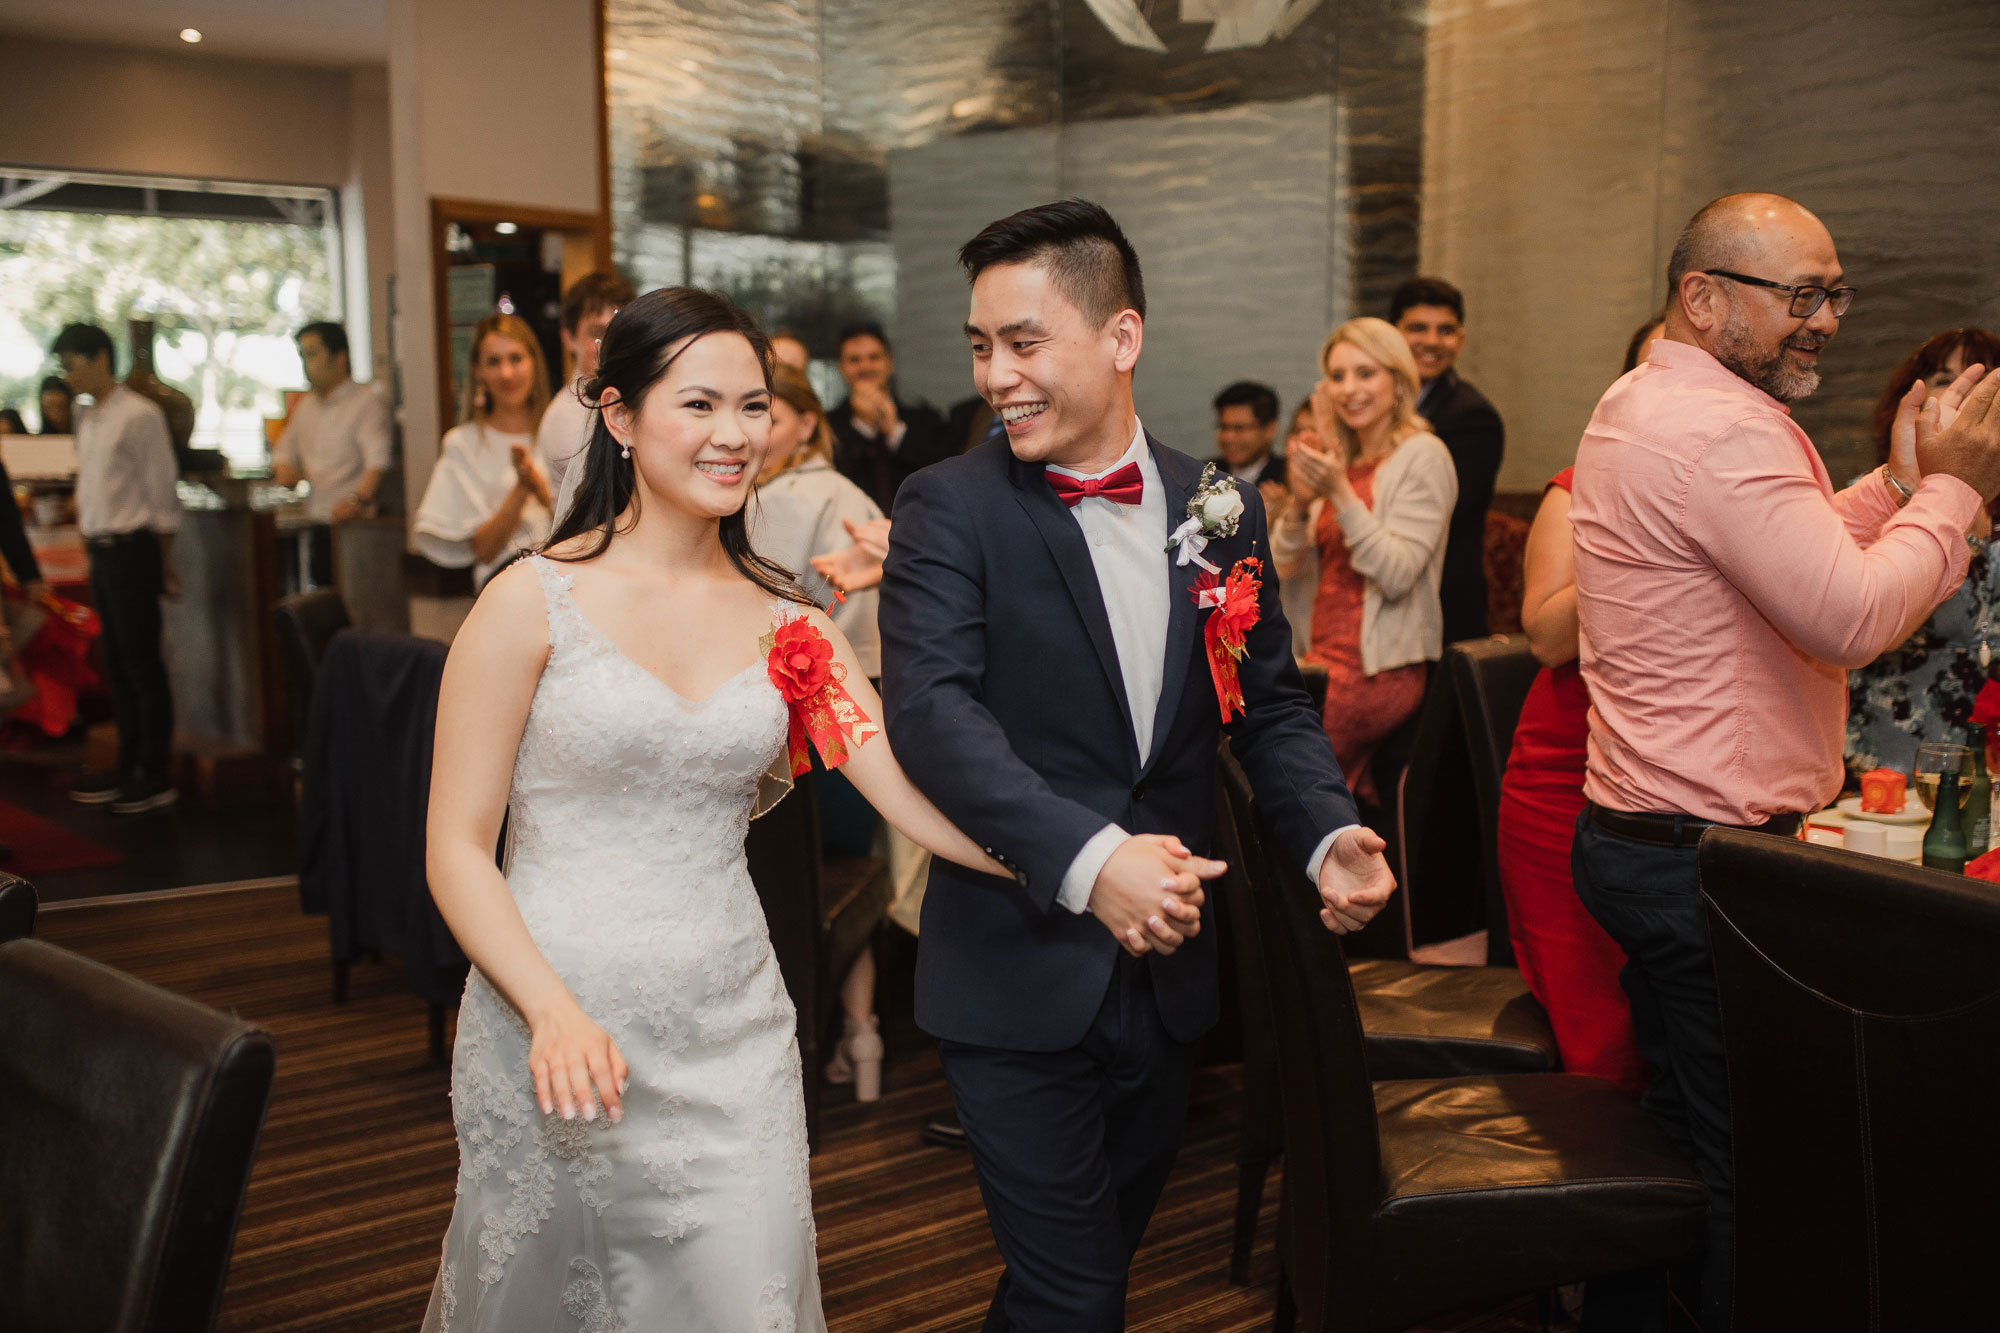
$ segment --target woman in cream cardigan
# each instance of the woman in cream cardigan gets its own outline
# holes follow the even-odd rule
[[[1336,328],[1321,350],[1322,379],[1312,394],[1314,426],[1290,445],[1289,483],[1295,502],[1272,530],[1272,560],[1280,579],[1297,573],[1317,547],[1319,571],[1307,660],[1326,667],[1329,677],[1324,722],[1347,781],[1361,801],[1381,803],[1369,762],[1384,739],[1416,713],[1425,691],[1428,663],[1442,656],[1442,622],[1439,589],[1447,525],[1457,497],[1457,480],[1450,454],[1415,409],[1420,387],[1415,363],[1402,335],[1384,320],[1358,317]]]

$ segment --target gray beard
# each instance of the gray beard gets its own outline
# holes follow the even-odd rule
[[[1722,329],[1715,354],[1718,361],[1734,373],[1780,402],[1789,403],[1809,396],[1818,389],[1821,377],[1817,369],[1794,371],[1787,366],[1784,345],[1766,357],[1757,346],[1746,322],[1733,312]]]

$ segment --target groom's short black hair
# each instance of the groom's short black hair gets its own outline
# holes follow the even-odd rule
[[[1030,208],[989,224],[961,248],[959,257],[971,283],[987,268],[998,264],[1040,262],[1046,265],[1056,288],[1096,327],[1101,327],[1120,311],[1129,308],[1144,318],[1146,306],[1139,258],[1118,224],[1104,208],[1087,200],[1072,198]]]

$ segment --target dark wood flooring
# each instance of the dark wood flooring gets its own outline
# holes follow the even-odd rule
[[[426,1063],[423,1005],[401,989],[397,964],[356,965],[346,1005],[331,1004],[324,921],[299,914],[295,890],[263,888],[44,909],[38,936],[265,1026],[278,1042],[277,1082],[238,1237],[219,1327],[225,1331],[410,1330],[420,1323],[452,1202],[456,1157],[444,1070]],[[829,1110],[812,1171],[825,1307],[833,1333],[914,1333],[977,1328],[999,1268],[967,1156],[919,1144],[919,1125],[949,1103],[934,1053],[916,1044],[889,1071],[887,1095],[875,1105],[837,1104]],[[1217,1069],[1196,1077],[1184,1149],[1132,1274],[1129,1328],[1237,1333],[1268,1327],[1276,1282],[1272,1238],[1279,1181],[1270,1182],[1250,1288],[1230,1287],[1224,1277],[1234,1196],[1234,1072]],[[1523,1333],[1536,1328],[1531,1301],[1425,1324],[1429,1333]]]

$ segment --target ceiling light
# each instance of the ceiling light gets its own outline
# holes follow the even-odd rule
[[[495,231],[501,235],[515,235],[518,230],[518,225],[510,221],[502,221],[495,224]]]
[[[191,27],[180,30],[179,35],[180,39],[191,44],[200,42],[203,38],[203,34],[197,29]]]

